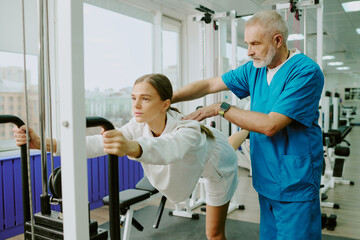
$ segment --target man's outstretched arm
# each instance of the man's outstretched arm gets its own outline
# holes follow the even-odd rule
[[[175,91],[171,102],[174,103],[192,100],[200,98],[208,94],[213,93],[220,92],[218,91],[228,90],[228,89],[220,76],[212,78],[203,80],[196,81],[189,84]]]

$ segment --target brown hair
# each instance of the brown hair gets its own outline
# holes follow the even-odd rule
[[[157,73],[155,74],[147,74],[142,76],[135,81],[134,85],[135,85],[142,82],[147,82],[153,86],[159,95],[162,101],[169,99],[171,100],[173,96],[173,91],[171,82],[166,76],[162,74]],[[211,130],[203,125],[200,125],[201,129],[201,132],[205,133],[206,135],[212,139],[216,139],[215,138]],[[168,110],[170,109],[179,113],[181,112],[177,109],[173,107],[169,107]]]

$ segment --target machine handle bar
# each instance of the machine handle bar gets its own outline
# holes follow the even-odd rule
[[[120,230],[120,226],[119,197],[119,183],[118,160],[118,156],[109,154],[108,157],[108,171],[109,193],[109,208],[110,230],[110,236],[112,240],[116,240],[121,239]],[[115,129],[112,123],[104,118],[100,117],[86,117],[86,128],[93,127],[98,127],[98,126],[102,127],[106,130],[111,130]]]
[[[22,187],[23,208],[24,230],[24,234],[25,232],[25,223],[29,221],[30,221],[30,212],[29,191],[29,184],[27,174],[28,176],[27,159],[27,148],[26,144],[25,144],[20,147],[21,151],[21,165]],[[19,117],[12,115],[0,115],[0,124],[11,123],[15,124],[19,128],[25,124]]]

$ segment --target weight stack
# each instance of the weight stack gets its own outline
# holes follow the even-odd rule
[[[50,214],[46,214],[36,213],[34,216],[34,224],[35,240],[60,240],[64,239],[63,228],[63,221],[59,217],[60,213],[52,210]],[[98,227],[98,222],[90,219],[89,230],[90,236],[90,240],[108,240],[108,234],[107,230],[102,229]],[[25,228],[25,239],[31,240],[31,223],[26,221]]]

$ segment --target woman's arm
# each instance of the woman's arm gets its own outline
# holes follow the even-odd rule
[[[207,154],[206,150],[208,145],[207,138],[204,134],[201,133],[200,127],[200,123],[195,121],[182,121],[174,129],[157,137],[147,137],[145,136],[137,138],[136,140],[141,147],[143,152],[141,156],[135,160],[148,164],[159,165],[166,165],[187,159],[203,159],[205,154]]]
[[[137,137],[136,140],[130,140],[121,132],[123,131],[113,130],[104,132],[103,137],[103,143],[104,151],[109,154],[113,154],[119,156],[124,156],[126,155],[135,160],[148,164],[165,165],[173,163],[182,159],[187,156],[198,154],[202,145],[206,144],[206,137],[202,137],[200,129],[200,123],[195,121],[183,121],[177,128],[170,132],[163,134],[159,137],[151,137],[147,136]]]
[[[26,138],[26,126],[24,125],[19,128],[15,126],[12,130],[14,134],[15,142],[16,140],[16,145],[19,146],[23,145],[27,143]],[[29,141],[29,145],[30,149],[40,149],[40,145],[41,145],[40,141],[40,137],[37,135],[33,129],[29,127],[29,137],[30,137]],[[51,151],[51,147],[50,140],[48,137],[46,140],[46,150],[50,152]],[[53,152],[56,153],[57,147],[57,143],[56,139],[53,139]]]
[[[126,155],[133,158],[139,158],[142,154],[142,149],[138,142],[136,141],[130,140],[125,137],[119,130],[108,130],[110,131],[105,131],[103,134],[104,151],[109,154],[111,154],[119,156],[124,156]]]

